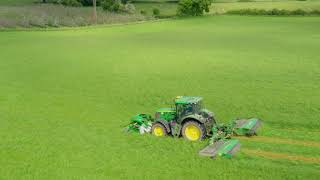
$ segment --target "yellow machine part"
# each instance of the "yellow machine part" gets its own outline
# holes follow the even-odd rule
[[[201,134],[201,130],[199,129],[200,128],[192,124],[191,124],[189,125],[185,128],[185,132],[184,133],[187,138],[192,141],[196,141],[200,139]]]

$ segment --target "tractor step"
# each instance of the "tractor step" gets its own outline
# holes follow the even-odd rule
[[[231,158],[240,148],[240,144],[238,140],[231,139],[233,140],[220,140],[214,143],[207,146],[199,152],[199,155],[206,156],[214,158],[217,155],[224,157]]]
[[[257,128],[258,129],[261,125],[261,120],[260,120],[256,118],[253,118],[249,119],[245,119],[237,120],[236,123],[235,129],[234,131],[236,135],[244,135],[249,136],[256,135]]]

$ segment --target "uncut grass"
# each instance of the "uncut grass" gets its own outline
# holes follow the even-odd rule
[[[70,7],[59,5],[45,4],[40,5],[20,6],[0,6],[0,28],[32,27],[43,27],[78,26],[86,26],[96,24],[92,19],[92,8],[88,7]],[[122,23],[142,21],[152,17],[147,18],[139,13],[127,14],[129,13],[116,13],[106,12],[99,8],[97,9],[98,15],[97,24],[109,24]]]
[[[268,128],[281,129],[285,128],[318,131],[319,125],[318,119],[320,98],[318,46],[320,42],[318,32],[320,19],[313,17],[300,18],[219,16],[198,18],[105,28],[43,32],[0,32],[1,59],[0,70],[0,117],[0,157],[0,174],[6,179],[34,178],[38,179],[103,178],[107,177],[118,178],[157,178],[166,179],[175,176],[185,179],[196,178],[208,179],[213,177],[226,178],[294,179],[301,178],[317,179],[319,173],[317,165],[306,165],[285,160],[281,161],[241,154],[232,160],[219,159],[215,161],[198,156],[198,152],[206,142],[192,143],[179,139],[167,138],[161,139],[150,136],[143,136],[122,133],[122,129],[129,121],[130,116],[140,112],[153,113],[157,108],[169,106],[176,95],[199,95],[204,97],[207,108],[215,112],[219,122],[227,122],[236,117],[260,117]],[[289,136],[289,132],[282,132],[276,136]],[[303,147],[296,152],[310,151]],[[272,150],[279,150],[272,146]],[[174,170],[167,171],[174,166]]]

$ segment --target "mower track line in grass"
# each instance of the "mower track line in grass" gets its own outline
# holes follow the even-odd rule
[[[273,137],[261,136],[256,136],[252,137],[236,137],[241,140],[246,140],[259,142],[274,143],[283,144],[298,145],[303,146],[316,147],[320,148],[320,144],[319,142],[311,141],[296,140],[292,139],[282,138]]]
[[[242,149],[242,152],[248,155],[254,155],[263,157],[273,159],[285,159],[293,161],[302,161],[311,163],[315,163],[320,164],[320,158],[316,157],[310,157],[299,155],[294,155],[286,153],[279,153],[267,151],[253,149],[249,149],[245,148],[246,149]]]

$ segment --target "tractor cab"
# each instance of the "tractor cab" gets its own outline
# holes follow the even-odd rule
[[[178,96],[175,101],[176,110],[178,118],[180,118],[184,117],[188,115],[195,114],[200,114],[201,109],[203,108],[202,105],[202,97],[198,97],[182,96]]]
[[[180,119],[183,117],[194,114],[200,114],[202,107],[202,97],[196,97],[182,96],[178,96],[175,100],[175,106],[171,108],[161,108],[156,111],[155,115],[155,119],[162,120],[169,122]]]

